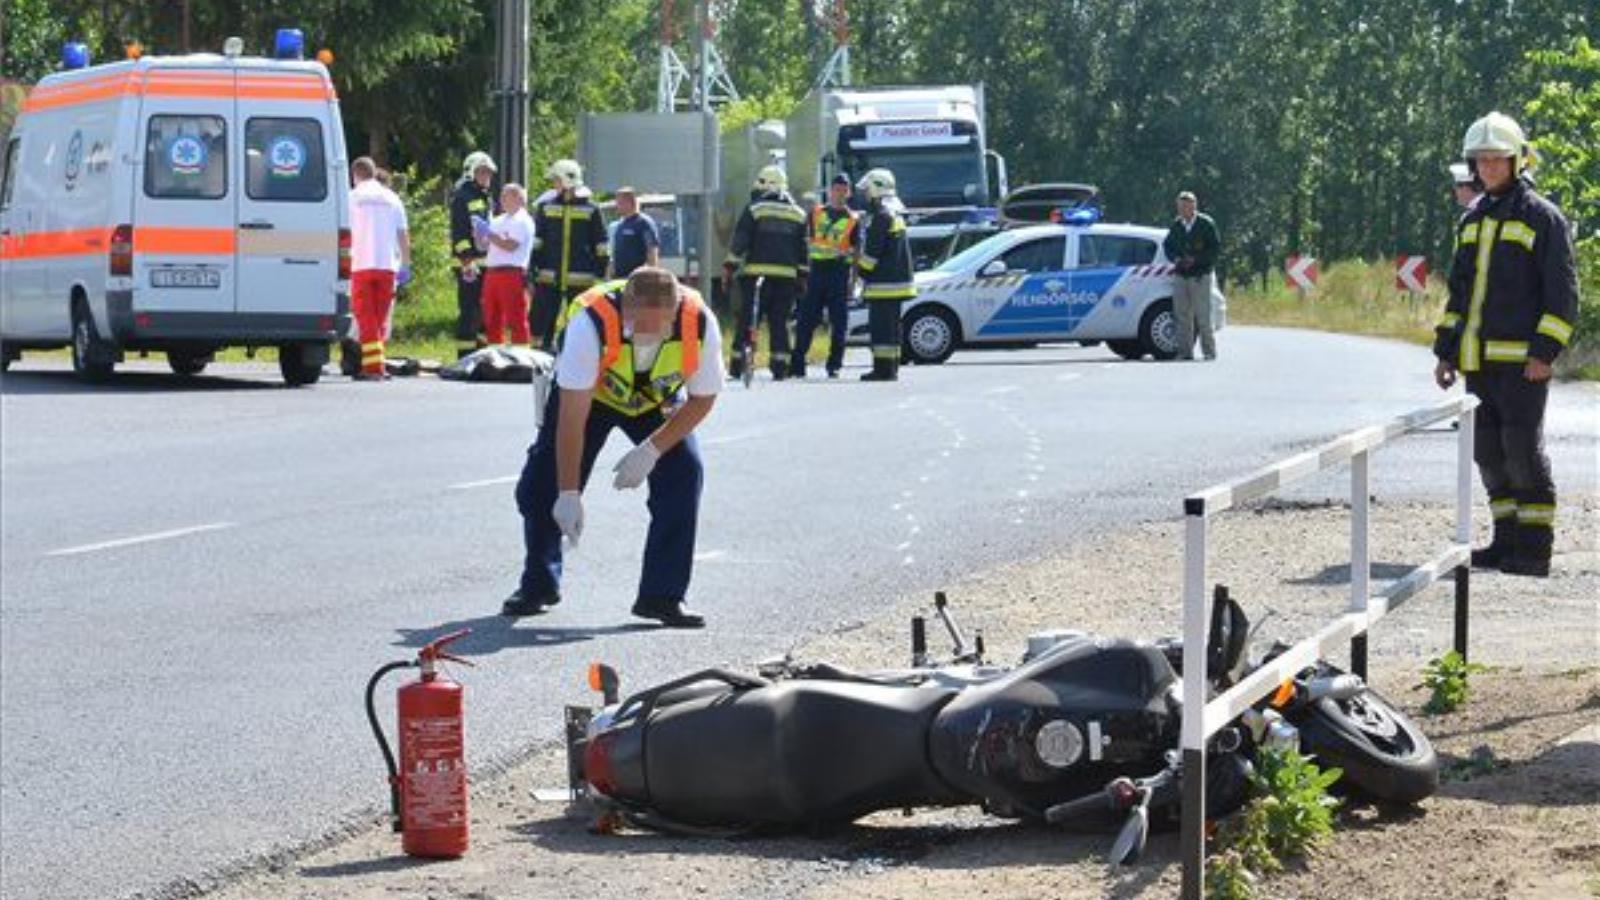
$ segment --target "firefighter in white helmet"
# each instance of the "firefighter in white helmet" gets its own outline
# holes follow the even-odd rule
[[[582,169],[575,160],[561,159],[550,165],[547,171],[551,190],[539,198],[533,212],[536,230],[533,267],[536,271],[533,303],[530,309],[530,328],[534,344],[549,350],[563,322],[563,314],[571,300],[601,280],[607,268],[609,252],[609,237],[601,211],[594,202],[592,192],[584,185]]]
[[[769,366],[775,380],[784,380],[789,374],[791,347],[788,323],[795,296],[802,291],[808,272],[805,213],[787,192],[787,178],[782,166],[768,165],[760,170],[752,191],[752,199],[739,216],[730,241],[729,252],[724,262],[723,292],[730,295],[734,274],[739,276],[739,294],[735,309],[735,347],[760,322],[751,322],[755,314],[757,278],[761,279],[760,314],[769,327]],[[743,362],[736,352],[728,373],[732,378],[741,378]]]
[[[451,253],[454,258],[457,289],[458,315],[455,333],[458,358],[485,346],[481,305],[481,262],[486,252],[478,246],[476,235],[485,230],[496,211],[490,188],[497,171],[494,160],[486,152],[474,151],[465,158],[461,177],[453,189],[450,200],[450,229]]]
[[[855,185],[867,202],[861,249],[856,263],[863,286],[862,295],[868,309],[870,338],[873,362],[871,371],[861,376],[862,381],[896,381],[901,350],[901,310],[903,302],[916,296],[912,258],[900,201],[896,195],[895,178],[890,169],[876,168],[865,173]]]
[[[1556,498],[1549,462],[1542,448],[1542,426],[1553,362],[1572,339],[1578,295],[1571,230],[1561,210],[1534,190],[1528,172],[1534,156],[1522,130],[1510,117],[1494,111],[1469,126],[1461,153],[1485,193],[1458,224],[1457,245],[1449,277],[1449,301],[1437,330],[1435,379],[1441,388],[1449,388],[1462,372],[1468,390],[1479,398],[1474,453],[1490,502],[1494,535],[1489,546],[1472,552],[1472,565],[1523,575],[1546,577],[1550,568]]]

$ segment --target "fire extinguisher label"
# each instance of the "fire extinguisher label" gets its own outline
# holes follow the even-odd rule
[[[403,804],[404,826],[407,831],[461,827],[466,813],[466,771],[462,753],[460,717],[444,718],[419,718],[406,720],[402,740],[404,767],[405,799]]]

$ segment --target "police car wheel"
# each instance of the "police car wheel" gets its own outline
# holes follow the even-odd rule
[[[903,354],[908,361],[918,364],[941,364],[950,357],[960,342],[960,329],[954,315],[948,309],[938,306],[923,306],[913,311],[903,322]]]
[[[1125,360],[1136,361],[1144,357],[1145,351],[1140,340],[1112,340],[1106,342],[1109,349]]]
[[[1141,321],[1139,339],[1143,349],[1157,360],[1168,360],[1177,355],[1178,346],[1177,333],[1177,324],[1170,300],[1164,299],[1152,305],[1145,313]]]

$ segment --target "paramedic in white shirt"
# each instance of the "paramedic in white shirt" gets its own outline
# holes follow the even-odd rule
[[[526,189],[518,184],[507,184],[502,188],[500,200],[503,213],[492,220],[486,229],[480,229],[487,254],[484,264],[485,275],[482,290],[482,304],[484,335],[488,344],[500,344],[509,329],[511,344],[527,347],[530,343],[528,314],[529,302],[525,287],[527,270],[534,243],[535,224],[527,211]]]
[[[353,186],[350,193],[351,251],[351,292],[361,348],[361,368],[355,378],[359,380],[381,380],[385,377],[384,348],[388,318],[397,286],[409,282],[411,256],[407,217],[403,204],[395,193],[376,180],[377,167],[370,157],[360,157],[351,164]]]

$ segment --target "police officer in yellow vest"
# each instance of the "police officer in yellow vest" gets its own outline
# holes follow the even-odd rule
[[[851,188],[849,178],[841,173],[834,177],[828,189],[828,203],[815,206],[810,215],[807,229],[810,265],[807,287],[800,309],[790,370],[793,377],[804,378],[806,374],[806,357],[822,313],[826,307],[830,325],[830,345],[826,367],[828,378],[838,378],[845,348],[848,305],[853,280],[854,256],[859,243],[858,214],[847,206]]]
[[[552,164],[547,171],[552,189],[539,198],[532,211],[536,232],[534,247],[534,300],[529,313],[531,335],[535,344],[549,350],[555,338],[557,319],[570,300],[600,281],[606,271],[609,258],[609,236],[599,207],[594,203],[592,193],[584,184],[581,166],[574,160],[562,159]]]
[[[1526,171],[1533,157],[1521,128],[1507,116],[1494,111],[1470,125],[1464,140],[1463,155],[1485,193],[1461,218],[1449,281],[1449,301],[1437,331],[1435,381],[1448,389],[1463,372],[1467,389],[1482,401],[1476,413],[1475,456],[1490,502],[1494,528],[1491,544],[1472,553],[1473,566],[1496,567],[1507,573],[1545,577],[1550,569],[1556,498],[1549,462],[1542,448],[1542,426],[1553,362],[1572,339],[1578,296],[1572,236],[1566,219],[1557,207],[1534,190]]]
[[[634,615],[679,628],[702,628],[704,619],[683,605],[691,578],[703,469],[693,431],[711,410],[724,379],[717,322],[696,291],[679,284],[668,270],[649,266],[637,268],[626,281],[603,282],[575,299],[556,364],[556,390],[551,392],[540,431],[528,454],[515,494],[523,518],[526,555],[519,588],[505,601],[502,611],[507,616],[536,615],[559,602],[563,560],[561,537],[576,546],[585,526],[581,491],[611,430],[620,429],[635,445],[613,469],[616,489],[633,489],[648,481],[650,521]]]
[[[896,381],[901,350],[901,303],[916,296],[913,265],[905,223],[900,214],[903,208],[897,196],[894,175],[889,169],[869,170],[857,183],[857,188],[868,202],[861,250],[856,262],[863,282],[863,298],[868,310],[873,369],[861,377],[862,381]]]

